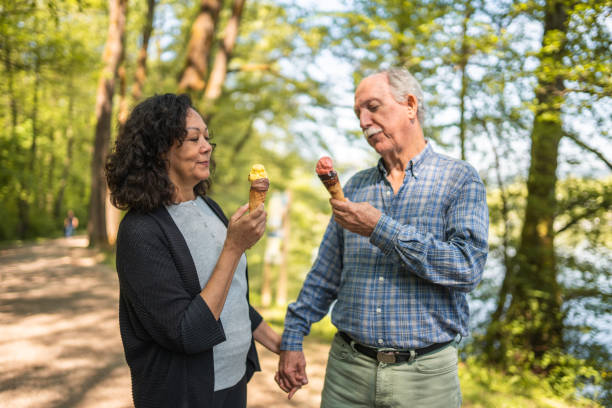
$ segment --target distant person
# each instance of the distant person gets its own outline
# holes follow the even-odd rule
[[[64,231],[65,237],[71,237],[78,226],[79,222],[77,217],[74,214],[72,210],[68,210],[67,215],[67,216],[64,220]]]
[[[307,381],[302,342],[312,323],[320,320],[336,301],[330,316],[338,330],[330,350],[322,396],[322,408],[365,407],[458,407],[462,404],[457,365],[457,344],[468,332],[469,313],[466,295],[480,283],[488,251],[488,213],[485,188],[476,170],[467,163],[437,153],[424,137],[422,127],[424,115],[422,90],[414,77],[406,69],[392,69],[364,78],[356,89],[354,109],[367,142],[381,156],[377,166],[359,172],[349,180],[344,189],[348,201],[330,199],[333,213],[316,258],[296,302],[289,305],[286,315],[277,381],[290,397]]]
[[[253,339],[278,354],[281,339],[249,304],[248,295],[247,262],[244,252],[261,238],[265,230],[266,216],[263,205],[247,215],[247,204],[240,207],[228,220],[219,206],[207,196],[214,167],[212,155],[215,144],[210,141],[209,128],[186,95],[165,94],[148,98],[132,110],[106,163],[106,175],[112,202],[117,208],[129,210],[120,224],[117,241],[116,263],[120,286],[119,320],[126,359],[131,372],[134,407],[187,407],[246,408],[246,385],[254,372],[261,370]]]

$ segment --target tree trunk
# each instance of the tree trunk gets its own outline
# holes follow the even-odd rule
[[[27,238],[27,234],[30,226],[29,211],[29,203],[24,197],[25,194],[21,185],[20,191],[17,197],[17,205],[19,221],[18,220],[17,229],[18,237],[23,240]]]
[[[57,220],[63,219],[62,214],[62,210],[63,200],[70,172],[74,142],[72,127],[69,125],[65,132],[67,139],[66,155],[64,159],[61,177],[59,184],[58,192],[55,199],[53,213],[54,218]]]
[[[282,246],[282,259],[279,270],[279,274],[277,287],[276,304],[279,306],[287,306],[287,292],[288,272],[290,241],[290,217],[291,195],[291,190],[286,190],[286,200],[285,211],[283,215],[282,228],[283,245]]]
[[[18,111],[17,99],[14,88],[13,62],[11,58],[11,48],[7,41],[3,43],[4,47],[3,57],[7,81],[10,110],[10,132],[11,140],[9,146],[12,154],[19,158],[22,154],[19,141],[17,139]],[[17,235],[20,239],[25,239],[29,227],[28,204],[23,195],[24,185],[23,174],[17,180],[15,187],[17,191],[16,198],[16,205],[18,210]]]
[[[70,82],[67,88],[68,94],[68,104],[67,119],[68,117],[67,125],[64,131],[66,142],[66,154],[64,158],[61,175],[59,182],[59,186],[54,203],[53,214],[54,218],[59,221],[63,219],[62,209],[63,199],[68,181],[72,161],[74,141],[74,133],[72,124],[73,120],[74,104],[74,94],[73,90],[74,88],[72,82]]]
[[[272,298],[271,291],[271,274],[272,276],[271,264],[265,260],[262,271],[261,298],[261,304],[264,308],[270,306]]]
[[[56,164],[56,157],[55,150],[53,146],[55,142],[55,129],[49,128],[47,130],[49,137],[49,143],[51,147],[49,154],[49,158],[47,166],[46,176],[46,180],[44,183],[44,191],[41,191],[45,198],[44,201],[44,212],[51,215],[53,208],[55,185],[55,176],[54,172]]]
[[[223,5],[223,0],[201,0],[200,11],[191,29],[191,37],[188,45],[187,54],[187,61],[179,82],[179,90],[202,91],[205,87],[208,70],[209,57],[220,11]]]
[[[11,50],[8,41],[4,42],[5,47],[4,52],[4,62],[6,75],[10,109],[10,119],[11,128],[10,126],[11,143],[14,147],[17,143],[16,137],[16,131],[18,119],[17,101],[15,96],[14,87],[13,64],[11,58]]]
[[[139,51],[137,62],[137,66],[134,79],[134,83],[132,87],[132,99],[135,104],[142,96],[144,84],[146,80],[147,70],[148,49],[149,43],[153,30],[153,26],[154,12],[156,4],[156,0],[147,0],[147,15],[145,23],[143,27],[141,42],[141,47]]]
[[[124,124],[127,119],[128,113],[127,86],[126,71],[124,63],[126,62],[122,57],[122,64],[119,68],[117,73],[119,82],[119,92],[118,115],[117,120],[118,118],[119,133],[121,133]]]
[[[219,43],[219,48],[215,56],[215,59],[205,92],[204,98],[209,103],[218,98],[221,94],[223,85],[226,77],[229,61],[238,36],[239,26],[242,14],[246,0],[234,0],[232,10],[232,15],[224,31],[224,37]]]
[[[504,278],[498,294],[498,299],[496,308],[492,314],[484,340],[483,351],[491,361],[500,361],[505,354],[506,349],[500,346],[500,319],[502,314],[506,311],[509,288],[513,270],[512,263],[512,258],[509,253],[510,243],[510,209],[508,203],[508,195],[502,179],[502,172],[500,159],[500,155],[492,137],[491,142],[495,160],[495,170],[500,196],[502,202],[501,215],[503,222],[502,244],[503,254],[503,266],[505,270]],[[496,132],[499,138],[503,132],[503,124],[500,120],[496,126]],[[506,112],[505,103],[503,98],[499,99],[499,112]]]
[[[461,160],[466,160],[466,149],[465,145],[466,135],[465,104],[468,87],[468,78],[466,69],[470,55],[469,56],[470,51],[468,41],[467,28],[468,30],[468,23],[474,10],[467,2],[465,5],[465,14],[462,23],[462,40],[459,54],[460,62],[461,79],[460,102],[460,121],[459,132],[461,155]]]
[[[96,121],[94,151],[91,167],[91,192],[89,214],[88,233],[91,245],[108,246],[108,237],[106,227],[106,220],[107,190],[104,175],[104,165],[109,149],[111,130],[112,101],[118,69],[121,63],[123,52],[128,0],[109,0],[110,18],[108,36],[103,58],[104,66],[98,86],[96,104]]]
[[[127,83],[124,54],[121,58],[122,63],[117,72],[119,83],[119,92],[118,115],[118,132],[120,135],[123,131],[123,128],[128,116]],[[110,191],[106,190],[105,217],[107,240],[108,244],[113,245],[116,240],[120,219],[120,210],[113,206],[110,200]]]
[[[38,109],[40,78],[40,58],[37,54],[35,57],[35,70],[34,74],[35,76],[33,92],[33,97],[31,115],[32,139],[30,149],[28,168],[31,174],[33,175],[37,152],[38,123]]]
[[[21,239],[27,238],[31,223],[30,214],[31,203],[37,201],[32,197],[36,197],[37,187],[37,178],[35,174],[35,168],[37,152],[38,122],[40,75],[40,59],[37,53],[35,54],[34,81],[32,107],[30,118],[32,129],[32,137],[30,146],[26,171],[21,176],[20,194],[18,194],[19,234]]]
[[[559,143],[563,134],[561,112],[564,88],[563,77],[560,72],[567,29],[567,11],[563,0],[551,0],[547,2],[542,47],[536,92],[537,101],[531,138],[531,161],[527,184],[527,201],[520,245],[513,263],[515,267],[509,282],[509,289],[512,299],[500,326],[502,342],[513,350],[515,362],[523,363],[537,372],[546,372],[550,367],[539,359],[549,350],[560,350],[563,345],[563,320],[561,290],[557,278],[557,267],[555,254],[553,225],[556,209],[555,189],[557,180],[556,175]],[[563,34],[560,49],[551,46],[551,35],[555,37],[553,41],[559,41],[559,33]],[[534,353],[534,360],[528,355]]]

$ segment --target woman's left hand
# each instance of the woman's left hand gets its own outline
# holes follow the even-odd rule
[[[276,354],[280,354],[281,336],[277,333],[263,320],[262,320],[258,327],[257,327],[253,333],[253,338],[258,342],[268,349]]]

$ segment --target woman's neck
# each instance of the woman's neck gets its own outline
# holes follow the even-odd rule
[[[179,203],[194,200],[196,197],[193,188],[187,188],[183,187],[183,188],[176,187],[175,192],[173,196],[173,202],[175,203]]]

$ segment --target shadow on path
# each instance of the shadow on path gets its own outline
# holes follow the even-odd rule
[[[118,328],[117,311],[118,286],[115,271],[101,262],[104,256],[87,248],[87,240],[81,236],[46,241],[40,244],[30,244],[0,250],[0,391],[0,406],[13,407],[132,407],[129,372],[125,362]]]
[[[118,285],[115,270],[101,262],[104,258],[95,251],[87,248],[87,240],[83,237],[70,237],[16,247],[0,249],[0,407],[49,407],[53,408],[84,407],[132,407],[130,373],[124,359],[118,324]],[[255,374],[248,387],[248,408],[319,407],[328,346],[306,340],[305,346],[310,384],[298,392],[290,402],[272,379],[278,363],[276,355],[258,346],[263,371]]]

